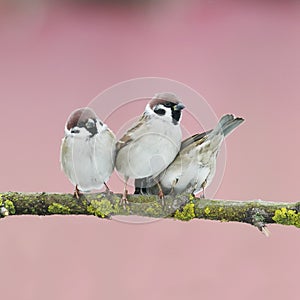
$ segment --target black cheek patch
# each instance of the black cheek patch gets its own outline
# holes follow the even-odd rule
[[[90,137],[93,137],[96,133],[97,135],[98,131],[96,127],[91,127],[93,128],[87,128],[87,129],[90,133],[91,134]]]
[[[172,110],[172,120],[175,125],[177,125],[177,124],[180,119],[181,115],[181,111],[179,110]]]
[[[96,126],[96,119],[93,119],[94,123],[92,127],[87,127],[87,125],[86,127],[87,123],[84,124],[85,129],[90,132],[90,138],[97,134],[98,132],[98,130]]]
[[[154,109],[154,112],[159,115],[165,115],[166,111],[163,109]]]
[[[71,131],[70,132],[74,134],[76,134],[80,133],[80,130],[76,129],[71,129]]]

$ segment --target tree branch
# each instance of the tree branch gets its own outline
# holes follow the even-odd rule
[[[57,214],[74,215],[94,215],[103,218],[109,218],[114,215],[134,215],[151,217],[156,218],[174,218],[184,221],[188,221],[192,219],[205,219],[222,221],[227,222],[238,222],[247,223],[253,225],[266,234],[265,224],[275,223],[285,225],[293,225],[300,228],[300,202],[294,203],[284,203],[263,201],[259,200],[253,201],[242,201],[214,200],[195,198],[190,195],[179,195],[175,197],[166,196],[163,201],[159,200],[157,196],[145,195],[128,195],[129,204],[125,207],[119,204],[122,195],[116,194],[108,194],[102,193],[81,195],[80,199],[76,199],[70,194],[34,193],[27,193],[8,192],[0,194],[0,214],[2,217],[16,215],[40,215],[44,216]]]

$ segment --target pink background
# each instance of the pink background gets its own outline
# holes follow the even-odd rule
[[[216,195],[219,199],[299,201],[299,163],[300,56],[300,6],[298,1],[231,1],[168,1],[143,7],[91,5],[51,4],[41,1],[27,1],[32,5],[18,5],[18,1],[2,1],[0,3],[0,30],[1,172],[0,190],[64,192],[72,192],[72,186],[59,168],[59,149],[66,118],[73,109],[86,105],[98,94],[115,83],[137,77],[150,76],[166,77],[188,84],[204,96],[218,116],[230,112],[245,117],[246,121],[227,141],[227,165],[222,184]],[[187,223],[165,220],[143,225],[136,225],[98,219],[93,217],[42,217],[18,216],[0,220],[1,243],[0,250],[0,265],[1,299],[183,299],[190,298],[211,299],[292,299],[297,297],[299,266],[299,229],[271,225],[271,238],[266,238],[254,228],[247,225],[194,220]],[[112,182],[116,191],[122,190]]]

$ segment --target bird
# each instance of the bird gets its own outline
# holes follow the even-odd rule
[[[152,176],[156,177],[161,172],[173,161],[180,149],[182,134],[180,124],[182,115],[182,111],[185,107],[178,96],[173,93],[167,92],[155,94],[153,98],[148,102],[142,115],[139,119],[120,139],[116,145],[116,169],[124,178],[124,188],[121,203],[127,204],[127,183],[130,178],[140,178]],[[160,189],[159,197],[163,196]]]
[[[202,191],[202,197],[205,198],[204,190],[212,181],[216,171],[217,157],[224,138],[229,134],[245,120],[239,117],[235,117],[231,114],[225,114],[220,120],[215,129],[191,136],[182,142],[180,150],[173,162],[160,174],[156,178],[150,177],[135,180],[135,194],[155,194],[158,187],[156,183],[158,182],[162,190],[165,195],[170,194],[175,195],[184,193],[188,193],[195,195]]]
[[[107,125],[103,123],[91,108],[85,107],[77,109],[70,114],[65,125],[65,134],[61,144],[60,158],[61,168],[70,181],[75,187],[74,195],[78,199],[81,191],[86,192],[96,189],[101,189],[105,184],[106,191],[110,191],[106,183],[114,169],[116,146],[116,139],[114,133],[109,129]]]

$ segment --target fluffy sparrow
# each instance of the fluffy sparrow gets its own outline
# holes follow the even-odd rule
[[[136,180],[135,184],[136,188],[135,193],[149,193],[154,194],[157,190],[156,182],[159,182],[164,194],[171,194],[190,193],[195,194],[202,191],[204,196],[204,190],[211,182],[215,174],[216,168],[216,161],[219,150],[225,137],[245,120],[242,118],[235,118],[232,114],[227,114],[222,117],[215,129],[200,134],[196,134],[187,139],[182,142],[180,151],[173,162],[156,178],[150,177],[142,179]]]
[[[74,195],[79,198],[79,191],[89,191],[93,189],[101,189],[104,184],[108,190],[106,183],[114,169],[115,153],[115,137],[111,130],[104,124],[100,120],[92,109],[88,108],[80,108],[71,113],[65,125],[65,136],[62,141],[60,157],[61,166],[64,172],[71,182],[75,187]]]
[[[141,178],[151,176],[155,177],[161,172],[173,161],[180,149],[182,135],[180,126],[181,112],[184,107],[177,96],[171,93],[160,93],[155,95],[147,105],[143,114],[137,123],[132,126],[117,143],[116,166],[117,171],[123,175],[125,183],[122,202],[127,203],[127,183],[129,178]]]

